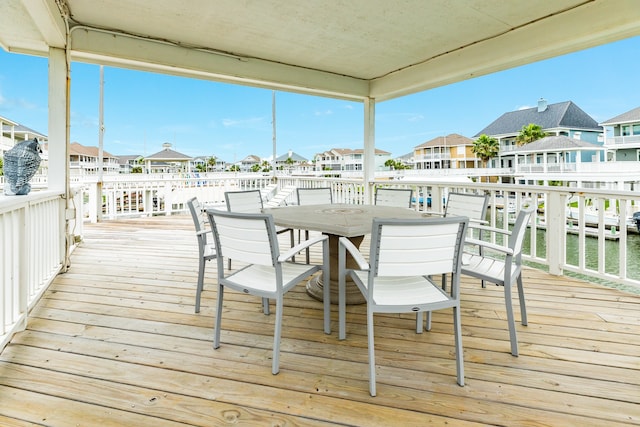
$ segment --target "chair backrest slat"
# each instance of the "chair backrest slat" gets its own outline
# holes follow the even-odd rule
[[[375,219],[372,232],[370,260],[374,274],[378,276],[402,276],[433,275],[454,272],[458,273],[462,237],[460,233],[464,233],[469,219],[460,217],[455,218],[387,220]]]
[[[411,189],[389,188],[377,188],[375,195],[375,205],[388,206],[402,207],[411,208],[411,199],[412,191]]]
[[[263,207],[262,196],[260,190],[249,190],[247,191],[235,191],[225,192],[225,198],[228,211],[232,212],[247,213],[260,213]]]
[[[329,204],[333,203],[331,188],[327,187],[321,187],[317,188],[297,188],[298,204],[301,205],[310,205],[325,204]]]
[[[215,234],[218,255],[247,263],[273,266],[278,256],[279,256],[274,224],[270,215],[262,214],[248,214],[207,210]]]
[[[461,193],[449,193],[445,210],[445,216],[465,216],[473,220],[485,220],[488,202],[488,196],[484,195]]]

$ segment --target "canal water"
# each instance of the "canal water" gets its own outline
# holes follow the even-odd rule
[[[634,280],[640,280],[640,234],[627,234],[627,277]],[[605,272],[614,275],[618,275],[619,271],[619,241],[606,239],[604,256],[605,260]],[[598,242],[596,238],[586,237],[585,248],[585,264],[586,268],[597,271],[598,267]],[[566,258],[567,264],[578,266],[579,259],[579,240],[577,235],[573,234],[567,234],[566,239]],[[538,229],[536,239],[536,248],[537,256],[542,258],[546,256],[546,230],[542,229]],[[525,237],[524,248],[524,253],[530,254],[530,235],[528,232]],[[501,215],[500,215],[497,222],[501,223]],[[501,227],[500,223],[496,226]]]

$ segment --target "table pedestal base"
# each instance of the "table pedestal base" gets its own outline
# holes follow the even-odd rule
[[[329,234],[330,268],[330,298],[332,304],[338,304],[338,280],[339,276],[338,267],[338,244],[339,236],[335,235]],[[346,279],[346,304],[354,305],[366,303],[365,299],[353,281],[348,276]],[[322,274],[312,278],[307,282],[306,289],[308,294],[315,299],[319,301],[323,301],[323,282],[324,278]],[[357,265],[351,256],[347,254],[346,262],[347,268],[357,268]],[[349,238],[356,247],[360,245],[365,236],[358,236]]]

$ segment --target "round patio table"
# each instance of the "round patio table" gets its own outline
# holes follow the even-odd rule
[[[417,218],[422,217],[422,213],[406,208],[370,205],[336,204],[313,205],[289,206],[263,209],[263,212],[271,214],[276,225],[304,230],[319,231],[329,236],[329,244],[330,258],[329,262],[331,303],[338,304],[338,243],[339,237],[347,237],[358,248],[365,236],[371,232],[373,218]],[[366,302],[356,285],[347,276],[346,287],[346,304],[361,304]],[[323,297],[323,277],[319,276],[306,284],[307,293],[315,299],[322,301]],[[358,268],[354,260],[347,254],[346,264],[348,268]]]

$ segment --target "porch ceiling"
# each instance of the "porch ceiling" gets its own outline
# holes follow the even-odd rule
[[[170,0],[4,0],[0,16],[0,45],[8,51],[46,55],[49,47],[65,47],[66,30],[60,9],[68,10],[73,60],[188,76],[228,82],[350,99],[375,98],[379,101],[413,93],[640,34],[640,9],[635,0],[560,0],[537,2],[526,0],[457,0],[441,1],[405,0],[393,2],[386,0],[316,1],[295,2],[288,0],[192,0],[185,2]]]

